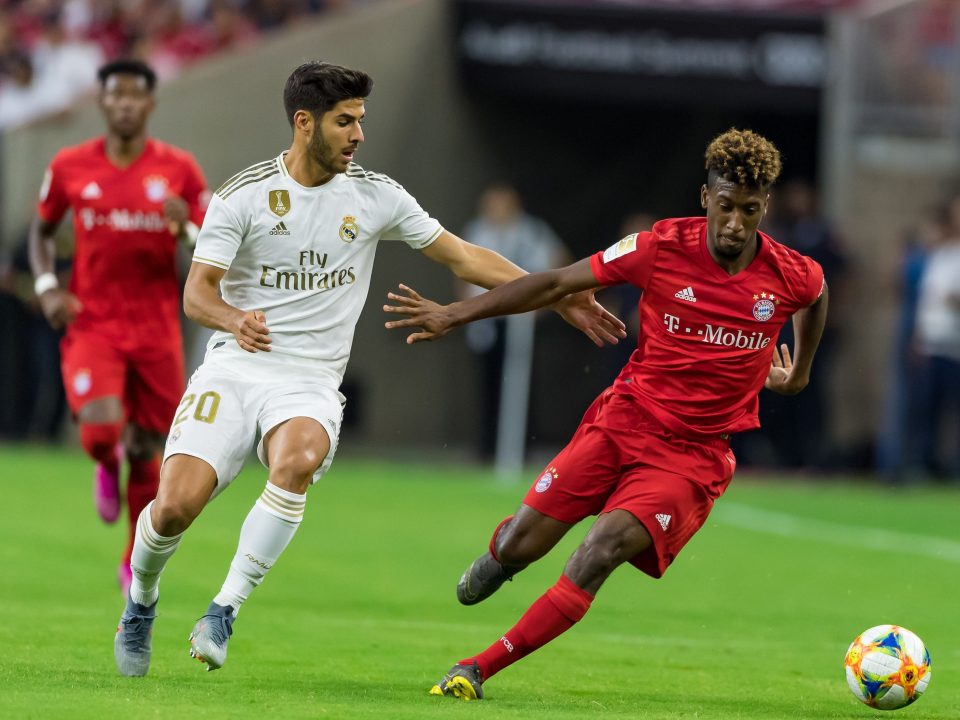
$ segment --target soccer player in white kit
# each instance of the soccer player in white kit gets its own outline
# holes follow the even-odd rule
[[[345,398],[339,392],[357,322],[368,291],[377,242],[399,240],[445,266],[464,281],[490,289],[525,273],[496,253],[468,244],[442,228],[400,185],[384,175],[363,170],[352,161],[363,136],[364,100],[372,90],[372,79],[363,72],[321,62],[307,62],[293,71],[284,88],[284,105],[294,134],[290,150],[236,174],[216,191],[207,212],[184,291],[184,309],[189,318],[216,331],[209,342],[205,360],[189,382],[167,439],[158,495],[139,516],[131,562],[133,581],[115,638],[115,659],[121,675],[140,676],[148,671],[160,575],[184,533],[209,500],[231,483],[253,447],[269,472],[267,485],[242,524],[237,550],[221,589],[190,634],[191,654],[212,670],[223,666],[236,612],[292,539],[303,517],[307,488],[328,470],[336,449]],[[555,309],[599,345],[625,337],[623,326],[587,293],[566,297]]]

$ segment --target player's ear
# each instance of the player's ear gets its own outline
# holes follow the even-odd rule
[[[305,110],[297,110],[294,115],[294,128],[306,133],[308,136],[312,134],[314,118],[312,114]]]
[[[704,184],[701,189],[701,205],[703,209],[707,209],[708,199],[708,192],[709,194],[708,185]]]

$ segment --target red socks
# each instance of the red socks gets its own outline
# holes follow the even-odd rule
[[[498,524],[493,533],[489,545],[489,551],[492,557],[499,563],[500,561],[496,551],[496,539],[501,529],[515,517],[510,515]]]
[[[122,421],[115,423],[80,423],[80,443],[88,455],[97,462],[104,466],[106,470],[112,474],[119,474],[119,465],[116,451],[116,447],[120,440],[123,427]]]
[[[127,487],[127,500],[129,515],[129,541],[124,557],[124,562],[129,563],[130,555],[133,546],[137,521],[142,511],[156,496],[159,484],[160,466],[160,458],[156,455],[148,459],[129,459],[130,470]]]
[[[562,575],[557,583],[544,594],[526,611],[517,624],[486,650],[475,657],[461,660],[460,664],[478,663],[484,680],[551,641],[570,628],[584,616],[595,597],[577,586],[567,576]]]

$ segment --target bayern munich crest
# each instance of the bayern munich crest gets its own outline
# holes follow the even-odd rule
[[[780,305],[780,300],[771,293],[764,292],[752,296],[755,301],[752,312],[756,320],[763,322],[770,320],[773,316],[776,309],[776,305]]]
[[[548,467],[538,479],[535,486],[535,491],[538,493],[543,493],[547,491],[552,484],[552,482],[558,478],[558,473],[555,467]]]
[[[168,182],[165,177],[154,175],[144,178],[144,188],[147,199],[152,202],[161,202],[167,197],[168,191]]]

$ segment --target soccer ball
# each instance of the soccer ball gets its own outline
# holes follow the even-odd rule
[[[862,632],[848,648],[844,662],[848,685],[856,698],[870,707],[885,710],[895,710],[913,703],[926,689],[930,681],[931,667],[930,655],[919,637],[907,629],[894,625],[879,625]]]

